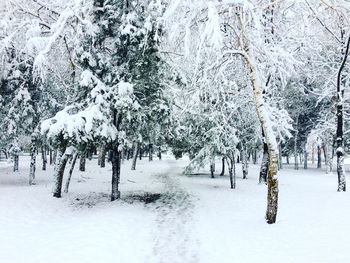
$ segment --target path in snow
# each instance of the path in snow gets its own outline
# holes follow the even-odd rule
[[[173,171],[175,170],[171,168],[168,173],[155,175],[156,180],[164,184],[164,192],[159,200],[155,204],[154,209],[156,213],[156,225],[154,229],[154,242],[153,253],[158,262],[162,263],[173,262],[173,263],[180,262],[199,262],[198,256],[197,254],[199,242],[194,236],[195,236],[193,232],[195,225],[193,219],[196,198],[191,194],[181,185],[177,175]]]

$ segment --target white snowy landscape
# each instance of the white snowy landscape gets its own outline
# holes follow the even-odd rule
[[[3,209],[0,215],[0,232],[1,262],[7,263],[18,262],[142,262],[350,262],[349,228],[350,214],[348,210],[350,199],[349,193],[336,193],[336,175],[311,167],[307,172],[303,170],[295,171],[290,167],[280,170],[280,203],[277,223],[273,225],[266,224],[263,216],[266,204],[266,187],[258,183],[259,166],[252,165],[248,179],[244,181],[240,172],[237,177],[237,187],[233,192],[228,186],[228,175],[211,179],[207,170],[202,170],[202,174],[190,177],[182,175],[182,169],[189,161],[185,159],[176,161],[168,155],[163,161],[156,160],[150,165],[147,160],[140,162],[138,171],[129,171],[130,162],[125,161],[121,168],[125,170],[120,184],[123,190],[120,202],[109,202],[111,167],[98,168],[96,159],[87,162],[87,172],[75,172],[69,193],[58,199],[50,198],[53,182],[51,166],[46,172],[37,171],[37,185],[27,187],[28,158],[21,161],[20,172],[14,174],[9,164],[1,162],[1,192],[0,205]],[[145,193],[162,195],[159,199],[147,204],[136,197]]]
[[[35,0],[0,0],[0,263],[111,263],[199,263],[263,262],[350,263],[350,199],[346,185],[350,161],[350,0]]]

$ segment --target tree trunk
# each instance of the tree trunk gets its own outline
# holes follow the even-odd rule
[[[55,171],[54,176],[55,180],[53,194],[54,197],[59,198],[61,197],[61,192],[63,179],[64,171],[66,166],[67,160],[68,162],[69,155],[65,154],[66,146],[63,146],[59,148],[57,152],[57,158],[55,166]]]
[[[139,146],[140,144],[139,142],[135,142],[134,145],[133,157],[132,162],[131,170],[136,170],[136,166],[137,158],[139,150]]]
[[[104,143],[101,148],[101,153],[100,164],[101,168],[104,168],[105,167],[106,153],[106,146]]]
[[[213,159],[210,164],[210,166],[211,178],[215,178],[214,174],[215,170],[215,159]]]
[[[46,150],[44,146],[41,146],[42,160],[42,170],[46,170],[47,158]]]
[[[113,146],[112,147],[113,154],[112,157],[112,184],[111,201],[115,201],[115,200],[120,198],[119,184],[120,180],[120,175],[121,157],[121,153],[118,148],[119,148],[119,144],[115,142]]]
[[[317,145],[317,168],[321,168],[321,149],[320,145]]]
[[[52,149],[49,149],[49,164],[52,165],[53,163],[53,156]]]
[[[53,153],[53,164],[56,164],[57,151],[56,149]]]
[[[267,182],[268,164],[269,159],[268,154],[268,148],[266,143],[264,141],[263,146],[263,154],[261,166],[260,171],[259,179],[259,183],[265,182],[265,183]]]
[[[341,87],[342,80],[341,75],[344,68],[348,56],[350,43],[350,34],[347,41],[346,49],[343,60],[338,72],[337,81],[337,124],[336,137],[337,147],[336,151],[337,159],[337,167],[338,183],[338,187],[337,191],[340,192],[346,191],[346,185],[344,167],[344,159],[343,136],[343,109],[344,91],[344,87]],[[345,31],[342,29],[342,40],[344,37]]]
[[[159,160],[162,160],[162,154],[161,147],[159,147],[158,150],[158,154]]]
[[[222,157],[222,172],[221,170],[220,176],[224,176],[225,170],[225,157]]]
[[[16,153],[14,155],[14,162],[13,171],[15,172],[19,170],[19,155],[20,154]]]
[[[245,54],[246,59],[249,67],[250,73],[250,77],[253,85],[254,99],[255,104],[260,124],[264,133],[269,155],[268,170],[268,190],[267,201],[266,220],[269,225],[276,222],[277,213],[278,207],[278,180],[277,157],[277,152],[278,150],[276,138],[273,131],[271,121],[268,117],[269,116],[266,107],[264,99],[262,92],[262,86],[261,82],[259,78],[257,66],[256,61],[254,61],[254,57],[249,54]],[[247,50],[250,52],[250,49]]]
[[[298,154],[297,142],[298,138],[298,131],[297,129],[299,116],[296,121],[296,131],[294,137],[294,169],[297,170],[299,169]]]
[[[306,147],[306,143],[304,143],[304,169],[307,169],[308,167],[308,162],[307,164],[308,160],[308,155]]]
[[[85,171],[86,163],[86,152],[83,152],[80,157],[79,171]]]
[[[139,160],[142,160],[142,156],[143,152],[140,144],[139,147]]]
[[[34,180],[35,180],[36,160],[36,151],[37,153],[36,140],[35,135],[32,135],[31,142],[30,156],[31,156],[30,166],[29,179],[29,185],[33,185],[35,184]]]
[[[231,189],[235,189],[236,187],[236,178],[235,161],[235,155],[233,152],[232,156],[227,158],[227,162],[228,166],[230,181],[230,187]]]
[[[257,164],[257,151],[258,150],[254,149],[253,154],[253,164]]]
[[[78,153],[76,153],[73,158],[70,170],[69,169],[69,174],[67,179],[66,182],[64,192],[67,193],[68,193],[70,183],[72,175],[76,162],[78,155]]]
[[[283,169],[282,158],[282,148],[281,141],[278,146],[279,153],[278,156],[278,167],[279,169]]]
[[[149,144],[149,161],[153,161],[153,144]]]
[[[248,171],[248,167],[247,152],[243,145],[242,146],[241,157],[242,165],[242,169],[243,179],[247,179]]]

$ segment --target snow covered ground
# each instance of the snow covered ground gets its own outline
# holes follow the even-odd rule
[[[280,171],[280,199],[278,221],[273,225],[266,225],[264,218],[266,203],[266,186],[257,184],[259,167],[251,164],[247,181],[241,179],[241,172],[238,165],[237,190],[230,190],[228,176],[211,179],[207,173],[190,177],[181,174],[182,168],[187,164],[187,160],[176,161],[168,157],[161,161],[155,160],[151,163],[145,160],[138,163],[136,171],[130,171],[130,162],[124,161],[121,181],[122,201],[109,202],[111,167],[99,168],[95,159],[87,162],[87,172],[74,171],[69,193],[58,199],[51,197],[53,171],[50,165],[46,172],[37,167],[37,185],[27,187],[28,157],[20,157],[20,173],[13,173],[11,164],[0,162],[0,263],[46,263],[133,262],[162,262],[166,263],[179,262],[261,262],[350,262],[350,193],[337,193],[337,179],[335,174],[327,175],[322,171],[315,169],[294,171],[290,166]],[[220,170],[219,161],[216,170]]]

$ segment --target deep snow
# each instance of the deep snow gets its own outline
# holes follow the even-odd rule
[[[146,160],[137,163],[137,171],[130,171],[131,163],[127,161],[123,164],[121,181],[122,201],[109,202],[111,167],[99,168],[96,159],[87,162],[86,172],[74,171],[69,193],[58,199],[51,196],[53,167],[48,166],[48,171],[41,171],[41,165],[37,164],[37,173],[36,186],[27,186],[29,168],[28,157],[20,157],[20,173],[13,173],[11,164],[0,162],[0,263],[44,263],[135,262],[260,262],[350,262],[350,208],[350,193],[337,193],[337,175],[326,175],[324,171],[314,169],[294,171],[290,166],[280,171],[280,196],[278,220],[275,225],[266,225],[264,218],[266,203],[266,186],[257,184],[259,165],[250,165],[248,180],[241,180],[240,165],[237,166],[237,189],[230,190],[228,176],[211,179],[206,169],[202,174],[189,177],[182,175],[182,168],[187,164],[187,160],[176,161],[168,157],[162,161],[156,160],[150,163]],[[158,201],[145,203],[138,200],[146,193]],[[221,168],[218,160],[217,174]]]

